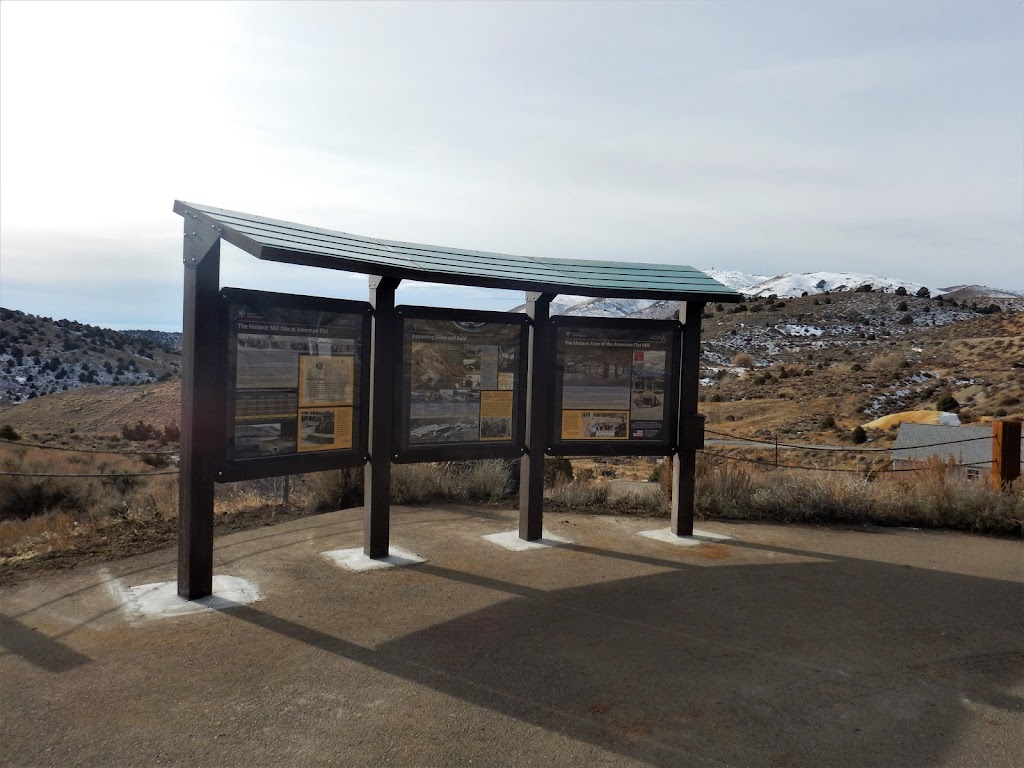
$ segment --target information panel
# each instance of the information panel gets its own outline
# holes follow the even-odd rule
[[[366,341],[369,313],[367,304],[230,289],[223,290],[228,303],[229,412],[227,458],[229,463],[264,459],[272,460],[343,451],[357,451],[362,454],[363,419],[361,401],[363,367],[361,357]]]
[[[496,455],[481,446],[517,447],[520,440],[519,420],[522,409],[524,351],[526,320],[517,315],[410,307],[400,307],[402,352],[399,387],[400,411],[397,419],[399,451],[407,453],[422,449],[480,446],[479,455]]]
[[[584,318],[556,319],[555,338],[555,387],[556,405],[551,442],[555,444],[616,443],[669,443],[675,416],[673,393],[675,389],[674,353],[679,337],[678,324],[658,321],[633,321],[635,327],[628,327],[630,321],[604,321]]]

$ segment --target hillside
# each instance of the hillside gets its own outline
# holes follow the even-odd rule
[[[24,402],[34,398],[93,385],[135,385],[169,380],[180,375],[180,334],[136,331],[115,331],[64,319],[59,321],[0,307],[0,405]]]
[[[180,379],[157,383],[132,386],[87,386],[32,399],[14,406],[0,407],[0,424],[10,424],[23,435],[75,435],[83,439],[93,435],[117,435],[124,424],[134,424],[140,420],[158,427],[178,424],[180,420]]]
[[[708,305],[703,323],[701,407],[712,429],[751,436],[774,434],[804,435],[804,440],[832,442],[845,438],[849,430],[874,418],[907,409],[932,407],[945,394],[960,402],[963,423],[982,422],[995,417],[1024,417],[1024,312],[1013,309],[1012,299],[997,311],[988,304],[981,305],[876,292],[838,292],[786,300],[760,299],[737,305]],[[0,423],[10,423],[24,433],[117,433],[123,424],[143,420],[158,426],[179,421],[179,384],[176,377],[161,384],[137,386],[88,386],[0,410]],[[665,302],[649,302],[633,316],[669,316],[677,308]],[[173,365],[178,356],[160,350]]]
[[[735,421],[727,431],[753,435],[773,433],[817,435],[833,421],[842,433],[874,418],[912,408],[933,408],[941,397],[951,395],[961,404],[960,418],[963,423],[1024,415],[1024,313],[1011,309],[995,311],[988,305],[974,309],[943,300],[893,296],[888,294],[846,292],[780,301],[753,301],[744,305],[711,307],[704,320],[701,399],[710,424]]]

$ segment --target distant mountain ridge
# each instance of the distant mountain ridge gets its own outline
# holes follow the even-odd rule
[[[738,291],[752,297],[765,297],[773,294],[780,298],[791,298],[803,295],[856,289],[869,284],[875,292],[893,293],[902,286],[908,293],[914,294],[926,287],[933,296],[941,294],[941,289],[919,283],[883,277],[864,273],[823,271],[807,273],[785,273],[770,277],[709,269],[705,271],[709,276]]]
[[[171,379],[179,376],[181,365],[181,334],[155,331],[117,331],[65,319],[56,320],[0,307],[0,406],[19,403],[33,398],[92,385],[138,385]]]
[[[761,298],[773,295],[780,299],[844,291],[854,291],[870,285],[873,292],[893,294],[902,287],[912,297],[925,288],[933,298],[950,292],[958,300],[981,298],[1022,298],[1021,293],[975,285],[940,288],[915,282],[883,277],[864,273],[840,272],[785,273],[774,276],[749,274],[737,271],[706,268],[701,271],[730,288],[751,298]],[[551,314],[580,315],[602,317],[652,317],[667,316],[675,311],[674,303],[648,299],[597,298],[578,296],[560,295],[551,304]],[[523,311],[526,305],[519,305],[510,311]]]

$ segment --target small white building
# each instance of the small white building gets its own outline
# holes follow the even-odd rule
[[[993,442],[992,426],[951,426],[927,425],[905,422],[900,425],[895,446],[892,452],[893,469],[911,468],[935,457],[944,463],[951,461],[970,479],[987,477],[991,470]]]

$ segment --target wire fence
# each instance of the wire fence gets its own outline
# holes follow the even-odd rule
[[[179,474],[179,469],[148,472],[126,473],[45,473],[0,471],[0,476],[11,477],[54,478],[110,478],[143,477],[151,476]]]
[[[0,443],[18,447],[88,454],[136,456],[171,456],[179,454],[178,450],[141,450],[131,449],[123,450],[60,446],[38,443],[29,441],[0,438]],[[114,472],[80,473],[24,472],[0,471],[0,477],[38,478],[43,479],[66,478],[129,478],[179,474],[179,469],[172,469],[147,472]]]
[[[710,458],[753,464],[773,469],[783,469],[828,472],[853,473],[864,475],[876,475],[888,473],[907,472],[920,472],[926,470],[926,466],[905,467],[897,468],[893,467],[853,468],[821,467],[802,465],[781,464],[765,460],[734,456],[705,450],[699,452]],[[975,468],[993,464],[992,460],[981,462],[975,462],[959,465],[960,466]]]
[[[992,441],[992,436],[988,435],[902,447],[866,448],[829,445],[822,446],[788,443],[740,436],[708,429],[704,433],[736,441],[736,448],[741,448],[746,444],[754,444],[783,449],[825,452],[831,454],[856,453],[886,453],[892,455],[894,459],[906,458],[913,461],[918,458],[901,456],[898,451],[919,450],[982,441]],[[769,468],[825,472],[852,473],[869,476],[887,473],[908,472],[921,472],[924,466],[900,467],[863,467],[859,468],[810,466],[779,463],[777,454],[774,461],[735,456],[703,449],[700,453],[709,457],[756,465]],[[993,460],[981,462],[960,462],[960,466],[974,468],[994,464]]]
[[[146,456],[157,455],[177,455],[179,450],[144,450],[132,449],[126,450],[83,448],[77,448],[44,444],[21,440],[15,440],[0,438],[0,443],[8,444],[20,447],[28,447],[40,449],[80,453],[93,453],[111,455],[142,455]]]
[[[774,461],[735,456],[703,449],[701,454],[708,457],[778,469],[849,473],[868,475],[902,472],[920,472],[923,467],[880,467],[848,468],[784,464]],[[843,453],[892,453],[899,450],[908,450],[897,448],[862,448],[839,446],[820,446],[779,442],[747,437],[706,429],[704,433],[737,441],[741,449],[746,442],[779,448],[810,451],[820,451],[832,454]],[[92,454],[150,456],[159,455],[176,455],[180,451],[98,449],[92,448],[76,448],[0,438],[0,443],[40,449]],[[0,471],[0,476],[10,477],[61,478],[108,478],[141,477],[178,474],[178,469],[160,471],[131,473],[73,473],[67,474]],[[915,450],[990,440],[991,436],[974,437],[913,446]],[[993,464],[993,461],[965,463],[964,467],[979,467]]]
[[[854,453],[891,452],[895,450],[906,450],[910,447],[904,448],[861,448],[841,446],[818,446],[807,444],[799,444],[780,442],[746,437],[719,432],[713,430],[705,429],[705,433],[722,437],[744,443],[754,443],[793,449],[827,451],[833,453],[849,452]],[[918,449],[936,447],[966,443],[992,439],[991,435],[917,445],[911,448]]]

